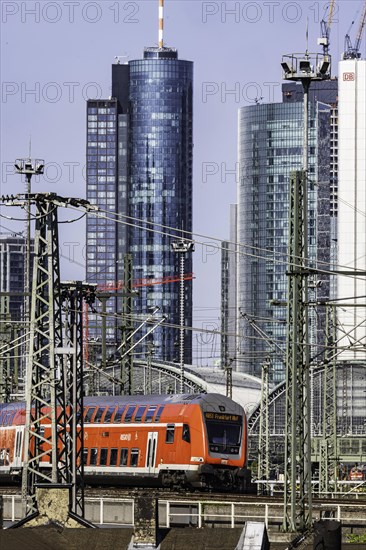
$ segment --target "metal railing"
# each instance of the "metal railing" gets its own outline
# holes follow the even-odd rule
[[[95,524],[104,525],[118,525],[122,527],[133,527],[135,522],[134,513],[134,498],[125,499],[101,497],[99,498],[85,498],[85,515],[87,519]],[[12,523],[21,519],[22,515],[21,495],[18,494],[14,495],[3,495],[3,517],[4,521]],[[120,515],[125,516],[126,520]],[[113,513],[113,518],[111,517]]]
[[[170,528],[172,524],[176,524],[181,522],[195,524],[199,528],[208,523],[224,523],[232,528],[242,526],[245,521],[259,521],[264,522],[267,528],[271,525],[278,525],[282,524],[283,516],[283,503],[274,503],[272,502],[260,503],[260,509],[255,513],[245,511],[245,513],[238,510],[244,506],[251,506],[247,503],[240,503],[217,501],[192,501],[190,502],[173,500],[175,501],[159,501],[160,504],[165,504],[166,510],[166,523],[163,527]],[[327,518],[331,518],[341,522],[346,522],[351,519],[347,514],[347,509],[354,509],[356,505],[350,504],[313,504],[313,517],[314,521]],[[357,506],[362,512],[361,517],[357,518],[352,514],[352,524],[361,527],[365,525],[366,521],[366,503]],[[190,506],[190,511],[178,512],[171,511],[173,506]],[[216,506],[222,508],[227,506],[227,513],[219,512],[211,509]],[[196,507],[196,511],[191,509]]]
[[[232,528],[242,526],[245,521],[258,521],[265,522],[267,528],[271,525],[281,525],[283,517],[283,503],[269,502],[257,503],[204,500],[169,500],[159,499],[159,506],[160,526],[169,528],[173,525],[188,524],[196,526],[200,528],[208,524],[224,524]],[[117,525],[123,527],[133,527],[135,522],[134,511],[134,498],[127,499],[106,497],[95,498],[87,497],[85,501],[86,519],[97,525]],[[325,503],[327,504],[313,503],[313,520],[331,518],[344,523],[362,527],[366,524],[366,502],[354,504]],[[22,515],[21,496],[17,495],[3,495],[4,513],[4,521],[9,523],[21,519]],[[355,509],[359,512],[356,518]]]

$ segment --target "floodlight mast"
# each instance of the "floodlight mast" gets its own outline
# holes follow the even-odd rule
[[[179,254],[180,277],[179,306],[180,313],[179,352],[180,376],[180,393],[184,394],[184,365],[185,347],[184,343],[185,339],[185,279],[184,275],[185,271],[185,257],[188,252],[194,252],[194,243],[191,241],[187,241],[182,239],[176,241],[171,244],[172,251]]]
[[[304,94],[303,135],[303,170],[291,173],[289,201],[289,241],[288,296],[287,311],[288,333],[286,348],[286,386],[285,431],[284,513],[283,528],[284,532],[305,531],[311,528],[312,522],[311,450],[310,437],[310,375],[308,301],[308,284],[307,277],[309,257],[308,252],[308,191],[309,89],[312,81],[330,79],[331,57],[327,54],[311,54],[307,51],[303,54],[288,54],[283,56],[281,65],[284,72],[284,79],[301,82]],[[299,492],[295,489],[298,484]]]

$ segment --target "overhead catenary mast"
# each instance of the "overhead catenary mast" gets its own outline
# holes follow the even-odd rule
[[[64,198],[52,193],[0,196],[0,202],[10,206],[19,206],[29,210],[32,203],[36,208],[35,252],[32,285],[29,348],[26,377],[25,394],[26,405],[23,450],[24,460],[22,476],[22,497],[25,515],[20,525],[38,515],[37,487],[43,486],[49,488],[55,485],[70,490],[69,511],[77,522],[84,514],[83,469],[82,459],[84,437],[82,415],[83,406],[82,307],[84,301],[94,302],[95,285],[86,285],[80,282],[60,283],[58,223],[58,207],[81,207],[88,211],[96,208],[83,199]],[[22,169],[19,163],[17,170]]]

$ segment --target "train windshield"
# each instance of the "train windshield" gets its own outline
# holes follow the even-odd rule
[[[218,453],[235,454],[239,453],[242,433],[242,416],[238,415],[215,413],[205,413],[205,417],[210,451]]]

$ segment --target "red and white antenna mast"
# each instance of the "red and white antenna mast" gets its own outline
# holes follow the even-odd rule
[[[163,49],[164,45],[163,35],[164,31],[164,0],[159,0],[159,49]]]

